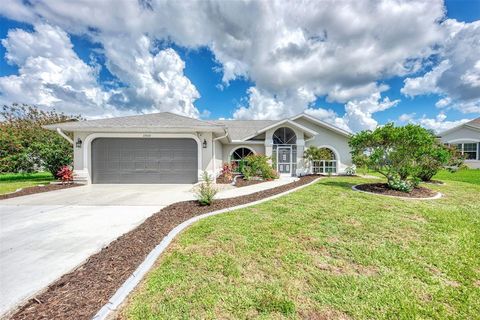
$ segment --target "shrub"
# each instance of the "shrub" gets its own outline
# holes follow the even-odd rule
[[[57,177],[61,180],[63,184],[71,183],[73,180],[73,171],[71,167],[67,166],[62,166],[58,172],[56,174]]]
[[[44,129],[43,125],[82,119],[78,116],[68,116],[62,113],[58,113],[54,111],[43,111],[33,106],[25,105],[13,104],[9,106],[4,105],[0,112],[0,173],[8,172],[21,173],[27,173],[36,171],[45,168],[55,176],[62,166],[71,164],[73,157],[73,148],[67,141],[56,132]]]
[[[391,177],[393,178],[387,180],[387,184],[389,188],[395,190],[405,192],[411,192],[416,185],[415,181],[410,181],[402,180],[397,177]]]
[[[217,194],[217,190],[213,187],[212,179],[208,173],[208,172],[204,171],[202,175],[202,178],[203,182],[201,183],[199,188],[197,192],[196,191],[196,196],[201,206],[202,205],[210,205],[213,203],[215,195]]]
[[[239,168],[241,173],[247,181],[254,177],[258,177],[267,180],[271,180],[277,178],[278,176],[277,172],[274,170],[269,162],[269,157],[262,155],[257,154],[253,154],[245,157],[243,165]]]
[[[232,163],[224,163],[222,167],[221,174],[222,175],[229,181],[231,181],[233,180],[233,176],[236,169],[236,163],[234,162],[230,162]]]
[[[417,185],[422,173],[426,173],[428,169],[433,171],[447,164],[450,158],[443,152],[444,148],[437,140],[434,134],[418,125],[409,124],[403,127],[395,127],[392,122],[384,126],[376,128],[374,131],[363,131],[355,135],[350,139],[349,143],[354,164],[358,166],[365,166],[369,169],[377,172],[386,177],[388,186],[393,189],[408,192]],[[429,164],[430,154],[435,161],[435,165]]]
[[[420,180],[425,181],[430,181],[434,175],[436,175],[442,168],[453,169],[457,169],[463,165],[463,157],[455,147],[449,146],[444,145],[439,142],[435,143],[432,147],[425,150],[423,156],[420,161],[417,176]]]
[[[356,169],[355,165],[351,166],[350,166],[346,168],[345,173],[346,175],[351,176],[355,175],[356,173]]]

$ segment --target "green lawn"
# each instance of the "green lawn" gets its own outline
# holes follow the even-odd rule
[[[3,194],[13,192],[20,188],[22,188],[39,185],[40,184],[47,184],[54,179],[50,173],[46,172],[37,172],[39,173],[25,174],[0,174],[0,194]]]
[[[452,173],[446,170],[444,170],[440,171],[437,175],[435,175],[433,179],[447,181],[447,180],[454,181],[458,181],[472,183],[480,185],[480,169],[463,169]]]
[[[177,238],[134,294],[119,315],[125,319],[217,319],[284,319],[415,319],[435,318],[440,319],[479,319],[480,310],[480,185],[452,181],[445,185],[428,186],[445,194],[444,198],[432,201],[414,201],[395,199],[355,192],[350,189],[353,184],[373,181],[359,178],[337,177],[326,178],[300,191],[267,203],[205,219],[195,224]]]

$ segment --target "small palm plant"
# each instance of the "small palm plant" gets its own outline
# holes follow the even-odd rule
[[[208,172],[204,171],[202,174],[202,179],[203,181],[200,186],[197,192],[196,191],[196,196],[201,206],[209,205],[208,206],[212,204],[214,200],[214,198],[218,191],[216,189],[213,185],[213,181]]]

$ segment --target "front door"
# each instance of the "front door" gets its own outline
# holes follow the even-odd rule
[[[292,158],[292,151],[291,147],[278,147],[277,152],[277,171],[281,174],[291,174],[292,166],[291,160]]]

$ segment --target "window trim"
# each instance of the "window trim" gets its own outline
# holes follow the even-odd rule
[[[450,143],[451,145],[455,145],[460,152],[463,157],[465,155],[465,144],[475,144],[476,146],[476,151],[466,151],[468,153],[473,153],[475,152],[475,158],[471,159],[465,159],[465,161],[476,161],[480,160],[480,154],[479,156],[480,150],[480,142],[471,141],[467,142],[460,142]],[[461,146],[461,148],[458,147]]]

